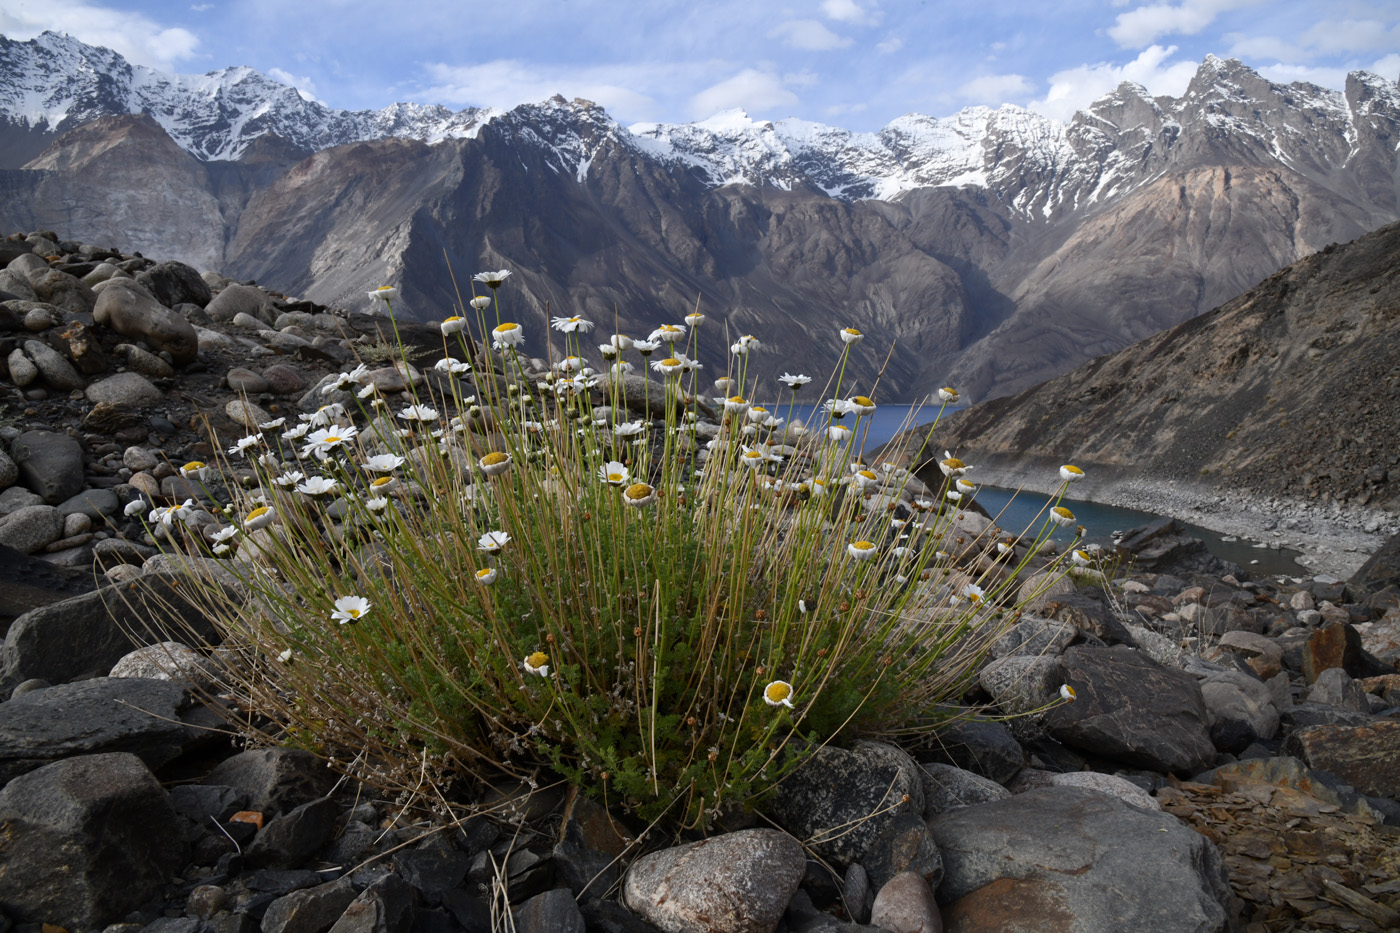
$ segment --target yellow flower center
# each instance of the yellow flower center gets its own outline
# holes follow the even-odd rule
[[[731,396],[728,400],[729,402],[737,404],[741,404],[745,403],[745,399],[740,395]]]
[[[681,365],[680,361],[674,358],[668,358],[660,362],[662,367],[668,367],[679,366]]]
[[[634,483],[625,490],[624,494],[628,499],[639,500],[645,498],[653,493],[653,488],[649,485],[645,483]]]
[[[857,541],[852,544],[857,549],[863,551],[872,550],[874,547],[874,543],[867,541]]]
[[[481,458],[481,463],[488,466],[496,465],[504,462],[509,459],[508,455],[500,452],[492,451]]]
[[[187,471],[191,471],[203,469],[206,465],[204,462],[198,461],[193,461],[184,465],[183,469]]]
[[[854,336],[858,336],[862,333],[857,329],[852,327],[844,328],[844,333]]]
[[[247,520],[251,521],[259,518],[266,514],[270,510],[265,506],[253,510],[247,515]]]
[[[789,698],[792,692],[791,687],[787,684],[783,682],[773,682],[766,686],[764,693],[766,698],[771,702],[778,703]]]
[[[371,487],[375,488],[383,486],[393,482],[392,477],[379,477],[371,482]]]
[[[1061,506],[1057,506],[1052,509],[1054,514],[1068,521],[1074,521],[1074,514],[1067,508]]]
[[[361,610],[357,608],[351,608],[346,610],[347,614],[352,618],[359,618],[361,615]]]
[[[874,406],[875,402],[871,398],[863,396],[857,396],[852,399],[856,404],[865,407]]]
[[[548,662],[548,655],[544,652],[538,651],[533,653],[526,658],[526,664],[532,668],[540,668]]]
[[[514,323],[503,323],[493,329],[493,333],[500,334],[504,334],[519,328],[519,325]]]
[[[614,472],[607,474],[607,481],[611,483],[620,483],[625,478],[624,474]]]
[[[951,469],[961,469],[965,468],[964,462],[956,458],[948,458],[943,461],[943,464]]]

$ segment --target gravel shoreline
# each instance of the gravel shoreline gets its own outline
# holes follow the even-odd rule
[[[1300,551],[1298,562],[1313,572],[1347,580],[1390,536],[1400,533],[1400,516],[1381,510],[1328,502],[1257,496],[1250,492],[1142,475],[1126,475],[1115,469],[1085,465],[1086,479],[1072,487],[1071,497],[1107,505],[1166,515],[1225,534],[1276,547]],[[1052,495],[1060,485],[1056,468],[1036,462],[978,462],[975,473],[979,483]]]

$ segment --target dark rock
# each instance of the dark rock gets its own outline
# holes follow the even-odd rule
[[[245,850],[249,864],[283,868],[296,868],[330,840],[335,831],[340,809],[331,798],[321,798],[301,805],[274,817],[257,833],[252,845]]]
[[[1290,734],[1284,745],[1284,753],[1298,757],[1311,768],[1332,772],[1364,794],[1382,797],[1400,798],[1400,721],[1379,720],[1361,725],[1317,725],[1299,729]]]
[[[622,862],[610,855],[565,840],[556,843],[552,851],[556,882],[564,886],[579,900],[585,900],[601,896],[615,885],[622,875]]]
[[[1161,517],[1148,524],[1128,531],[1120,538],[1115,547],[1117,555],[1126,561],[1131,561],[1136,571],[1169,574],[1183,574],[1200,573],[1218,576],[1240,572],[1240,567],[1212,555],[1202,541],[1189,535],[1178,520],[1168,517]]]
[[[900,813],[923,814],[922,782],[917,765],[903,751],[883,743],[859,742],[850,750],[825,745],[778,785],[769,813],[796,837],[807,841],[812,850],[824,858],[843,866],[863,859],[864,854],[882,836]]]
[[[331,933],[407,933],[414,928],[415,908],[413,889],[400,876],[389,874],[372,883],[353,900],[331,929]],[[521,909],[516,912],[518,933],[524,933],[532,927],[520,923]],[[562,930],[566,927],[545,926],[532,928],[547,931]]]
[[[336,923],[356,896],[355,888],[348,878],[342,878],[313,887],[297,890],[273,900],[267,908],[261,923],[262,933],[323,933]]]
[[[555,889],[535,896],[513,910],[514,928],[518,933],[582,933],[586,928],[583,916],[571,893],[564,889]]]
[[[171,787],[169,793],[171,803],[177,813],[194,823],[207,829],[214,823],[222,823],[235,813],[247,807],[247,796],[231,787],[207,784],[184,784]]]
[[[396,872],[418,892],[426,904],[436,906],[442,902],[442,893],[462,885],[470,864],[470,857],[455,846],[440,833],[429,838],[415,848],[394,853],[392,860]]]
[[[16,438],[11,447],[10,455],[19,469],[19,480],[26,487],[39,495],[50,504],[56,505],[84,490],[83,451],[78,441],[68,435],[45,431],[28,431]]]
[[[917,753],[918,760],[936,762],[955,766],[967,770],[1001,784],[1010,781],[1025,764],[1025,752],[1004,723],[973,718],[960,718],[939,729],[933,744]]]
[[[206,783],[228,785],[247,795],[249,808],[268,814],[286,812],[329,794],[336,777],[322,762],[309,752],[287,748],[269,748],[245,751],[222,762],[206,777]]]
[[[1317,725],[1363,725],[1371,721],[1371,714],[1326,704],[1305,701],[1294,704],[1280,714],[1280,721],[1286,733]]]
[[[184,263],[169,261],[160,263],[136,275],[136,282],[146,289],[154,298],[167,308],[173,308],[182,303],[192,303],[202,308],[210,303],[212,296],[210,288],[197,271]]]
[[[191,728],[181,721],[180,712],[187,699],[183,688],[169,681],[100,678],[29,692],[0,705],[0,784],[53,762],[76,755],[121,751],[133,754],[155,769],[210,738],[208,733]]]
[[[1045,724],[1051,736],[1069,746],[1136,767],[1187,774],[1201,771],[1212,763],[1216,753],[1209,736],[1207,712],[1197,680],[1186,672],[1163,666],[1137,651],[1121,646],[1111,648],[1073,647],[1062,656],[1070,685],[1078,692],[1076,701],[1053,708],[1045,714]]]
[[[1348,583],[1372,591],[1382,590],[1387,587],[1400,587],[1400,533],[1388,539],[1349,579]]]
[[[57,683],[106,674],[122,657],[140,645],[172,640],[207,644],[215,637],[205,612],[184,596],[175,576],[150,573],[130,583],[108,586],[87,594],[32,609],[13,622],[0,649],[0,690],[8,690],[23,679],[41,677]]]
[[[114,515],[122,508],[116,495],[112,490],[88,489],[62,502],[58,507],[59,514],[64,517],[74,514],[83,514],[99,523],[104,522],[107,517]]]
[[[283,363],[279,363],[268,367],[262,374],[272,392],[281,395],[289,395],[296,394],[306,391],[307,381],[301,372],[295,367]]]
[[[979,806],[953,810],[930,824],[944,860],[945,876],[936,893],[949,929],[984,929],[990,917],[1002,931],[1086,930],[1219,931],[1226,929],[1231,893],[1222,859],[1214,844],[1170,815],[1135,808],[1115,797],[1080,788],[1045,787]]]
[[[267,296],[258,288],[235,283],[227,286],[210,300],[205,303],[204,309],[211,320],[219,322],[229,322],[241,312],[256,318],[263,317]]]
[[[866,870],[872,885],[879,888],[902,872],[914,872],[936,887],[942,875],[942,865],[940,856],[921,809],[919,813],[900,813],[887,825],[883,834],[867,848],[859,862]]]
[[[184,863],[185,852],[178,820],[163,790],[144,763],[131,754],[117,753],[80,756],[56,762],[10,781],[0,794],[0,899],[7,916],[15,920],[56,924],[72,929],[93,930],[113,922],[156,895]]]

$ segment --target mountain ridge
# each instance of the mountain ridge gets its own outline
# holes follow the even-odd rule
[[[696,306],[739,334],[778,325],[803,345],[753,363],[766,379],[799,365],[820,371],[830,362],[829,335],[848,325],[901,349],[878,385],[886,398],[916,398],[938,385],[955,384],[969,400],[1010,394],[1216,306],[1302,256],[1400,218],[1400,88],[1379,76],[1355,72],[1343,92],[1268,82],[1242,65],[1210,56],[1182,98],[1155,97],[1127,83],[1062,124],[1013,108],[973,108],[942,120],[911,114],[870,135],[799,121],[754,121],[736,112],[692,124],[621,125],[593,102],[559,97],[501,112],[472,111],[451,134],[432,135],[452,117],[435,111],[417,139],[408,132],[425,112],[407,107],[352,126],[299,97],[288,105],[308,117],[290,137],[270,130],[283,115],[237,111],[228,95],[206,94],[204,110],[169,99],[158,116],[110,115],[66,131],[19,169],[0,170],[0,222],[11,229],[62,229],[65,237],[160,253],[330,304],[364,301],[363,292],[385,283],[402,288],[401,313],[422,321],[452,314],[458,291],[451,275],[505,266],[515,271],[520,312],[547,333],[547,317],[562,311],[649,331],[659,306],[678,319]],[[126,108],[126,91],[99,98],[56,79],[51,116],[59,121],[62,101]],[[390,123],[398,134],[314,148],[310,130],[379,134]],[[165,130],[174,115],[202,114],[206,143]],[[251,70],[212,73],[202,88],[257,88]],[[34,143],[34,130],[0,121],[0,153]],[[0,41],[0,74],[41,44]],[[31,78],[0,83],[0,112],[13,115],[3,89],[23,86],[26,99],[47,100]],[[109,52],[81,60],[114,69],[103,80],[120,90],[125,71]],[[220,151],[255,132],[237,160],[209,160],[190,152]],[[701,352],[711,370],[727,367],[723,345]],[[150,78],[141,86],[169,91],[186,85]],[[75,56],[80,42],[49,36]],[[874,369],[860,374],[864,387],[875,388]]]

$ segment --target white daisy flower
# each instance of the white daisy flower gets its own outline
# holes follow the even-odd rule
[[[335,600],[334,604],[335,610],[331,615],[331,619],[341,624],[352,624],[361,620],[371,607],[371,603],[366,598],[359,596],[345,596]]]
[[[790,709],[794,708],[791,699],[793,693],[792,684],[779,680],[768,683],[763,692],[764,701],[771,706],[783,706]]]
[[[549,657],[545,652],[537,651],[526,657],[521,664],[528,674],[541,677],[549,677]]]
[[[478,538],[478,550],[489,553],[499,552],[511,539],[508,533],[500,531],[490,531],[485,533]]]

